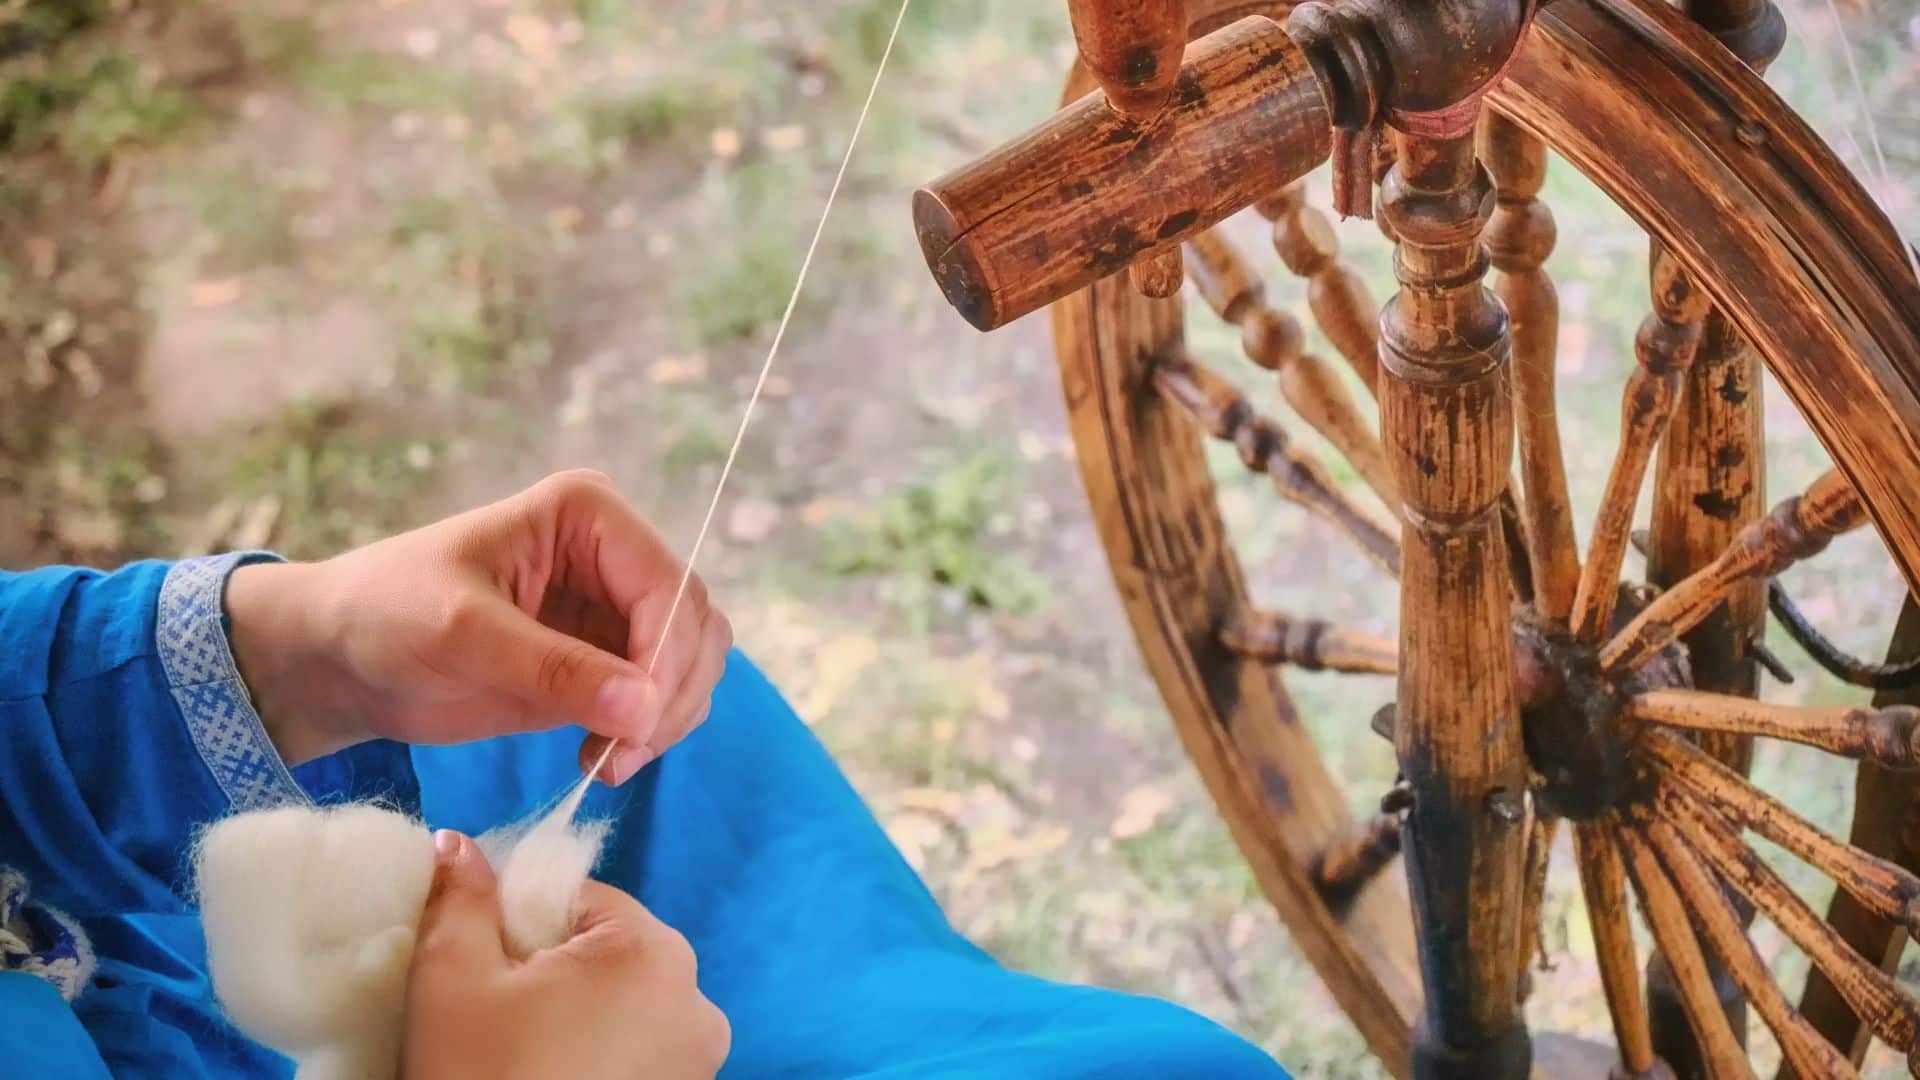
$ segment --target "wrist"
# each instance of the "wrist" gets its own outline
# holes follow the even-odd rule
[[[336,752],[365,738],[352,730],[353,712],[346,706],[339,657],[327,625],[329,617],[315,564],[253,563],[236,568],[228,578],[224,600],[230,648],[262,724],[284,763],[290,767]]]

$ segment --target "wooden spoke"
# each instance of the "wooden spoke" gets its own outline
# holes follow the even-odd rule
[[[1308,282],[1308,300],[1317,323],[1373,395],[1378,394],[1378,316],[1380,307],[1362,278],[1339,260],[1339,242],[1326,215],[1306,203],[1304,181],[1295,181],[1273,197],[1255,203],[1256,211],[1273,222],[1273,244],[1290,271]]]
[[[1701,339],[1709,299],[1692,284],[1673,257],[1656,244],[1651,269],[1654,312],[1644,321],[1635,341],[1638,364],[1623,395],[1621,435],[1596,519],[1572,612],[1571,625],[1576,637],[1585,641],[1602,641],[1610,627],[1621,567],[1629,541],[1635,509],[1650,457],[1671,417],[1678,391]]]
[[[1629,1077],[1649,1076],[1657,1061],[1653,1052],[1647,1012],[1641,993],[1636,952],[1627,910],[1625,882],[1620,856],[1611,834],[1613,826],[1596,821],[1579,822],[1574,829],[1575,851],[1601,978],[1620,1052],[1620,1068]]]
[[[1643,836],[1632,828],[1615,831],[1641,903],[1642,910],[1673,975],[1686,1014],[1700,1042],[1701,1058],[1712,1080],[1753,1076],[1750,1062],[1727,1021],[1713,987],[1706,960],[1695,937],[1686,910]]]
[[[1241,328],[1244,352],[1255,364],[1277,373],[1282,394],[1293,410],[1333,444],[1388,507],[1398,507],[1399,499],[1378,438],[1337,374],[1318,357],[1303,351],[1303,332],[1296,319],[1266,303],[1262,284],[1240,252],[1216,229],[1198,235],[1186,245],[1197,289],[1218,315]]]
[[[1811,961],[1823,971],[1838,991],[1871,1026],[1877,1035],[1910,1059],[1910,1071],[1920,1074],[1912,1055],[1920,1028],[1920,1008],[1903,994],[1889,976],[1854,952],[1830,925],[1802,901],[1767,863],[1743,843],[1730,825],[1704,802],[1669,788],[1659,804],[1665,816],[1685,832],[1695,849],[1727,884],[1750,901],[1805,952]]]
[[[1736,584],[1757,576],[1770,576],[1823,550],[1834,537],[1866,522],[1865,507],[1850,483],[1835,470],[1824,474],[1803,493],[1782,501],[1766,517],[1743,528],[1717,559],[1660,596],[1606,644],[1600,653],[1600,666],[1605,675],[1634,667],[1665,647],[1714,611]]]
[[[1068,7],[1077,47],[1086,66],[1104,92],[1109,106],[1117,113],[1134,120],[1148,120],[1166,106],[1180,74],[1181,58],[1187,42],[1188,24],[1185,0],[1069,0]]]
[[[1178,294],[1184,282],[1182,251],[1177,245],[1143,257],[1129,267],[1130,280],[1134,287],[1145,296],[1162,299]]]
[[[1405,820],[1400,814],[1379,813],[1345,837],[1335,841],[1309,861],[1309,873],[1324,902],[1338,912],[1400,854]]]
[[[1723,817],[1768,838],[1833,879],[1847,893],[1873,914],[1903,926],[1920,937],[1920,878],[1896,864],[1849,845],[1823,831],[1698,747],[1667,732],[1646,732],[1641,741],[1641,746],[1664,771],[1669,783],[1713,809]]]
[[[1520,999],[1523,1003],[1532,988],[1531,968],[1535,961],[1545,957],[1545,946],[1541,920],[1553,844],[1560,822],[1559,817],[1536,811],[1528,837],[1525,886],[1522,896],[1521,919],[1522,933],[1518,960],[1523,974],[1520,983]]]
[[[1397,648],[1390,640],[1316,619],[1300,619],[1280,612],[1254,611],[1237,616],[1222,630],[1222,641],[1234,651],[1266,663],[1291,665],[1310,670],[1329,670],[1354,673],[1393,674],[1398,670]]]
[[[1850,758],[1865,758],[1889,768],[1906,769],[1920,766],[1920,708],[1900,704],[1883,708],[1849,706],[1817,708],[1769,704],[1747,698],[1682,689],[1648,691],[1628,701],[1626,712],[1632,718],[1691,730],[1776,738],[1813,746]]]
[[[1350,535],[1367,555],[1390,573],[1399,574],[1400,546],[1391,528],[1353,502],[1336,484],[1318,460],[1295,447],[1278,423],[1257,413],[1245,396],[1223,377],[1182,353],[1171,353],[1156,360],[1153,372],[1154,383],[1169,399],[1188,410],[1213,437],[1233,443],[1249,470],[1269,475],[1283,496],[1318,514]]]
[[[1732,978],[1774,1032],[1786,1061],[1803,1076],[1844,1080],[1858,1076],[1851,1062],[1817,1033],[1787,1001],[1745,931],[1741,919],[1720,886],[1671,823],[1654,818],[1643,829],[1675,887],[1687,898],[1695,925],[1725,965]]]
[[[1482,158],[1494,177],[1498,204],[1484,236],[1496,271],[1493,288],[1508,309],[1513,352],[1512,371],[1514,406],[1525,500],[1523,518],[1530,551],[1535,607],[1545,617],[1563,623],[1571,616],[1580,570],[1556,411],[1555,364],[1559,311],[1554,285],[1541,267],[1554,246],[1556,231],[1552,212],[1537,197],[1546,173],[1546,146],[1506,119],[1490,112],[1483,118],[1480,133]]]

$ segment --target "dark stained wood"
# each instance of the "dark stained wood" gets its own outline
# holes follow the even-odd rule
[[[1687,689],[1667,689],[1645,692],[1628,701],[1625,712],[1631,718],[1699,732],[1704,731],[1782,739],[1816,747],[1846,757],[1867,759],[1891,769],[1913,769],[1920,765],[1920,708],[1903,704],[1877,708],[1851,706],[1805,707],[1764,703],[1750,699]]]
[[[1866,509],[1849,481],[1835,470],[1818,478],[1803,495],[1792,496],[1775,506],[1767,516],[1743,528],[1715,560],[1658,597],[1603,647],[1599,659],[1603,674],[1630,669],[1668,645],[1719,607],[1733,587],[1752,578],[1774,575],[1793,563],[1822,552],[1833,537],[1866,523]]]
[[[1910,873],[1920,868],[1920,774],[1889,770],[1863,761],[1856,778],[1853,818],[1849,846]],[[1847,888],[1836,891],[1826,919],[1859,955],[1890,974],[1895,971],[1909,939],[1910,910],[1858,899]],[[1801,1011],[1834,1044],[1847,1049],[1856,1065],[1863,1059],[1869,1040],[1869,1032],[1824,974],[1811,971],[1801,1001]],[[1907,598],[1886,656],[1890,663],[1920,657],[1920,605]],[[1874,705],[1920,704],[1920,689],[1881,692],[1874,697]],[[1870,892],[1872,898],[1885,893]]]
[[[1633,880],[1644,916],[1675,979],[1678,996],[1697,1035],[1707,1077],[1717,1080],[1754,1076],[1744,1049],[1730,1028],[1715,991],[1705,957],[1694,934],[1685,905],[1642,834],[1629,827],[1615,833],[1622,849],[1626,867]]]
[[[1280,494],[1314,512],[1350,536],[1367,556],[1390,573],[1400,573],[1400,546],[1389,526],[1347,496],[1317,459],[1295,446],[1277,422],[1258,413],[1236,386],[1181,351],[1153,359],[1153,384],[1172,401],[1189,411],[1210,435],[1232,444],[1249,470],[1269,475]]]
[[[1400,815],[1380,813],[1346,837],[1336,841],[1310,860],[1309,868],[1325,902],[1336,911],[1368,884],[1398,856],[1402,847],[1404,820]]]
[[[1703,333],[1708,302],[1705,294],[1693,286],[1677,261],[1656,244],[1651,258],[1653,311],[1643,323],[1635,340],[1637,364],[1623,395],[1620,439],[1592,531],[1571,618],[1573,633],[1583,641],[1598,642],[1611,628],[1620,572],[1632,529],[1633,516],[1653,449],[1664,433],[1682,383]]]
[[[1178,294],[1184,282],[1183,260],[1179,248],[1167,248],[1156,251],[1129,266],[1130,279],[1135,288],[1149,298],[1166,298]]]
[[[1259,213],[1272,222],[1272,244],[1289,270],[1307,282],[1309,304],[1318,325],[1367,388],[1377,396],[1378,362],[1378,318],[1380,307],[1363,279],[1340,260],[1339,242],[1326,215],[1306,203],[1304,183],[1297,181],[1284,187],[1279,194],[1254,204]]]
[[[1618,823],[1609,818],[1576,823],[1574,832],[1577,861],[1603,987],[1618,1044],[1620,1070],[1629,1077],[1648,1076],[1656,1067],[1645,1004],[1641,999],[1636,953],[1628,912],[1624,872],[1612,834]]]
[[[1490,112],[1481,122],[1481,154],[1495,181],[1498,204],[1485,237],[1497,274],[1492,285],[1508,311],[1512,338],[1514,408],[1519,436],[1525,532],[1528,539],[1535,608],[1551,621],[1568,621],[1581,572],[1557,418],[1555,367],[1559,321],[1557,294],[1542,265],[1554,246],[1556,229],[1552,213],[1537,196],[1546,176],[1546,146],[1506,119]]]
[[[1319,86],[1298,47],[1269,19],[1250,16],[1191,45],[1172,102],[1150,122],[1136,122],[1112,111],[1099,96],[1082,99],[1006,146],[929,184],[913,197],[916,232],[930,268],[950,303],[978,329],[993,329],[1120,270],[1151,250],[1179,243],[1313,168],[1328,155],[1328,114]]]
[[[1876,916],[1910,931],[1920,930],[1920,879],[1902,866],[1849,845],[1830,836],[1720,762],[1684,741],[1664,733],[1648,735],[1644,744],[1669,777],[1675,791],[1710,805],[1720,817],[1761,834],[1828,875],[1843,891]]]
[[[1198,291],[1221,318],[1240,327],[1245,355],[1257,365],[1277,373],[1282,394],[1292,409],[1337,449],[1387,507],[1397,507],[1399,500],[1385,456],[1370,420],[1358,408],[1344,383],[1322,359],[1303,350],[1304,334],[1296,319],[1265,302],[1264,287],[1239,250],[1218,230],[1208,230],[1193,238],[1186,246]]]
[[[1858,1075],[1852,1064],[1792,1008],[1745,932],[1744,920],[1677,829],[1666,821],[1656,818],[1649,820],[1643,830],[1677,890],[1687,900],[1695,924],[1743,992],[1775,1034],[1786,1062],[1806,1076],[1847,1080]]]
[[[1498,504],[1508,482],[1512,441],[1505,314],[1480,282],[1488,263],[1478,237],[1494,207],[1492,187],[1476,163],[1471,133],[1449,139],[1399,138],[1397,160],[1381,189],[1381,213],[1399,239],[1396,271],[1401,287],[1381,318],[1381,424],[1404,503],[1400,653],[1419,659],[1400,668],[1395,731],[1399,764],[1416,797],[1408,818],[1407,861],[1428,996],[1424,1039],[1415,1052],[1436,1055],[1443,1073],[1471,1068],[1480,1054],[1493,1055],[1503,1069],[1524,1029],[1516,1009],[1521,930],[1515,918],[1524,889],[1528,775],[1516,701],[1509,586]]]
[[[1766,862],[1740,841],[1730,825],[1711,809],[1707,800],[1690,797],[1662,800],[1663,815],[1686,833],[1689,844],[1731,888],[1749,901],[1807,954],[1808,958],[1827,975],[1839,993],[1865,1018],[1878,1036],[1905,1055],[1911,1055],[1920,1032],[1920,1007],[1904,995],[1887,974],[1855,953],[1837,933],[1802,901]],[[1920,1075],[1920,1064],[1910,1057],[1910,1071]]]
[[[1292,665],[1308,670],[1332,670],[1353,673],[1394,674],[1398,669],[1397,653],[1392,641],[1357,630],[1336,626],[1319,619],[1304,619],[1273,611],[1251,611],[1235,616],[1222,631],[1222,641],[1232,650],[1263,663]]]
[[[1184,0],[1067,0],[1074,35],[1083,63],[1099,84],[1113,110],[1134,120],[1149,120],[1168,104],[1180,73],[1182,53],[1187,42],[1188,22]]]

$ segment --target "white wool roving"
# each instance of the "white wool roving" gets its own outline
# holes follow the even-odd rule
[[[214,989],[230,1017],[247,1035],[297,1060],[299,1080],[389,1080],[397,1073],[408,972],[417,929],[435,871],[431,831],[411,817],[372,804],[350,804],[336,807],[292,806],[231,816],[208,829],[196,852],[196,879]],[[547,816],[487,834],[478,840],[498,876],[508,951],[517,958],[561,943],[571,932],[580,889],[599,856],[606,824],[573,825],[571,799]]]

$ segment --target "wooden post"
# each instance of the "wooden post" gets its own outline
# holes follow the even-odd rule
[[[1509,342],[1505,309],[1482,285],[1489,258],[1479,238],[1495,207],[1492,183],[1475,158],[1472,131],[1449,137],[1398,136],[1399,157],[1381,189],[1381,215],[1399,241],[1396,268],[1401,288],[1386,308],[1381,324],[1380,385],[1383,435],[1404,501],[1400,655],[1418,659],[1401,667],[1395,733],[1400,767],[1415,794],[1407,831],[1407,863],[1427,995],[1424,1022],[1414,1038],[1414,1076],[1437,1078],[1524,1078],[1531,1065],[1530,1041],[1516,1011],[1520,923],[1530,803],[1514,677],[1510,585],[1498,506],[1511,468],[1513,433],[1508,381]]]

